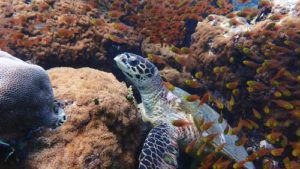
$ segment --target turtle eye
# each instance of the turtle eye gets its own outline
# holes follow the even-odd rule
[[[137,60],[130,60],[129,63],[131,66],[137,66],[139,63],[139,61]]]

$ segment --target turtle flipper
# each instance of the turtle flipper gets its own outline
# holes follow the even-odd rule
[[[224,134],[224,130],[228,124],[224,119],[222,123],[218,122],[218,119],[220,116],[215,110],[205,103],[204,105],[199,107],[198,113],[193,116],[198,116],[198,118],[203,118],[205,122],[206,121],[211,121],[215,122],[213,126],[205,132],[209,134],[215,133],[219,135],[212,141],[213,145],[217,147],[224,143],[226,144],[222,150],[224,154],[238,162],[246,160],[248,154],[244,146],[236,146],[235,142],[239,139],[236,135],[232,135]],[[248,162],[243,165],[248,169],[253,169],[255,168],[252,162]]]
[[[143,146],[141,153],[139,157],[139,165],[138,169],[173,169],[177,168],[177,158],[179,154],[179,151],[177,141],[177,136],[176,132],[172,127],[165,123],[162,123],[151,130],[148,135]]]
[[[207,122],[211,121],[215,122],[213,126],[208,130],[205,132],[208,134],[220,134],[211,142],[215,146],[219,146],[224,143],[225,143],[225,145],[222,151],[225,155],[238,162],[246,160],[248,154],[246,150],[243,146],[236,146],[235,143],[238,139],[239,138],[235,135],[226,135],[225,136],[224,131],[228,124],[224,119],[222,123],[217,122],[220,116],[215,110],[208,105],[207,104],[199,105],[199,102],[191,102],[185,101],[185,97],[191,94],[177,87],[176,86],[172,92],[182,100],[182,105],[185,109],[186,110],[191,113],[195,120],[196,119],[201,119]],[[255,168],[252,162],[248,162],[243,165],[248,169],[253,169]],[[198,130],[200,131],[199,127]]]

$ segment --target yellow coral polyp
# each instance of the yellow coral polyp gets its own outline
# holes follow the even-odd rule
[[[271,154],[274,156],[279,156],[284,152],[284,148],[279,148],[271,150]]]
[[[259,67],[256,69],[256,73],[259,74],[263,73],[264,68],[263,67]]]
[[[274,101],[277,105],[278,106],[285,109],[290,110],[294,109],[294,106],[290,103],[288,101],[277,99],[279,100],[273,100],[273,103]]]
[[[278,126],[278,122],[273,118],[271,118],[267,120],[265,124],[266,126],[270,128],[274,128]]]
[[[273,143],[277,141],[279,141],[279,139],[282,134],[280,133],[270,133],[272,134],[268,134],[267,137],[266,137],[269,142]]]
[[[226,83],[226,88],[231,89],[236,89],[238,85],[238,81],[234,81],[236,82],[230,82]]]
[[[245,65],[249,67],[253,67],[254,68],[258,67],[258,64],[252,61],[248,60],[244,60],[243,63]]]
[[[275,91],[273,94],[273,95],[275,98],[279,98],[282,97],[282,93],[278,91]]]

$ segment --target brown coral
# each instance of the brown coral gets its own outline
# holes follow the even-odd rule
[[[32,139],[29,143],[29,155],[25,162],[25,168],[59,168],[63,169],[72,168],[134,168],[136,160],[136,151],[140,141],[140,134],[139,119],[137,116],[137,111],[133,105],[126,98],[127,94],[127,89],[125,85],[118,82],[111,74],[102,72],[88,68],[75,69],[69,68],[57,68],[49,70],[49,73],[53,86],[55,94],[57,98],[64,99],[67,103],[65,110],[68,117],[67,121],[60,129],[53,131],[46,131]]]

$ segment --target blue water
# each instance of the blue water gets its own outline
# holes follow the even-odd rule
[[[256,7],[254,8],[258,7],[258,5],[260,1],[261,0],[252,0],[246,3],[241,3],[237,2],[240,0],[232,0],[232,2],[234,6],[234,10],[243,10],[241,9],[252,7],[250,8]]]

